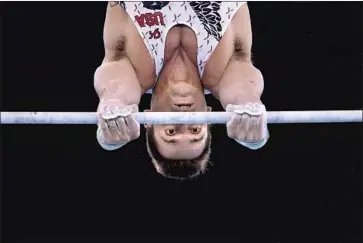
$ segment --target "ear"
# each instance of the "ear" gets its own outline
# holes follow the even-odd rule
[[[147,130],[147,128],[151,128],[151,124],[144,124],[144,126]],[[143,111],[145,112],[150,112],[152,111],[147,109],[145,110]]]
[[[207,112],[211,112],[212,111],[212,107],[208,106],[207,105],[206,110]]]

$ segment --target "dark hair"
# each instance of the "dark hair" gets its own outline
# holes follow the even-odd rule
[[[168,159],[161,155],[158,150],[155,138],[153,126],[146,129],[146,141],[147,149],[151,158],[153,163],[157,169],[159,173],[168,178],[179,179],[183,180],[186,179],[190,179],[204,173],[207,169],[209,163],[209,159],[211,151],[211,135],[210,128],[208,125],[207,137],[204,148],[202,152],[199,156],[194,159],[188,160],[182,160]]]

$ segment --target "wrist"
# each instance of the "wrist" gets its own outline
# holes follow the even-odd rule
[[[104,102],[109,103],[111,102],[117,104],[117,106],[122,107],[126,107],[132,105],[139,105],[141,97],[141,96],[134,95],[129,93],[130,94],[126,94],[125,92],[117,92],[113,93],[105,93],[104,95],[100,96],[99,95],[100,103]]]
[[[248,103],[254,103],[261,104],[262,106],[262,102],[260,96],[256,94],[250,93],[241,93],[239,96],[238,94],[235,100],[235,103],[232,104],[239,105],[244,105]]]
[[[222,100],[221,102],[225,110],[227,106],[227,105],[231,104],[236,105],[244,105],[248,103],[256,103],[262,105],[263,105],[262,101],[261,100],[260,95],[251,93],[248,93],[242,92],[237,94],[232,98],[225,99],[224,103]]]
[[[125,101],[116,96],[101,96],[100,99],[100,103],[108,103],[106,104],[112,103],[116,104],[120,107],[126,107],[127,105]]]

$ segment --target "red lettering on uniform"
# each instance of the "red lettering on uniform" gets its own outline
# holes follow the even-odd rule
[[[157,28],[153,31],[149,31],[150,36],[149,39],[159,39],[161,36],[161,34],[158,28]]]
[[[163,16],[161,12],[155,12],[154,14],[157,25],[159,25],[159,21],[160,21],[160,24],[163,25],[164,25],[164,23]]]
[[[139,16],[135,16],[136,21],[137,21],[140,26],[141,27],[145,27],[144,20],[144,14],[143,14]]]
[[[156,24],[154,16],[154,14],[150,13],[146,13],[145,16],[145,21],[148,26],[150,26],[150,27],[155,25]]]
[[[154,13],[148,13],[142,14],[138,16],[135,16],[135,18],[138,23],[140,27],[145,27],[145,24],[149,26],[150,27],[156,25],[164,25],[164,23],[163,16],[161,12],[156,12]]]

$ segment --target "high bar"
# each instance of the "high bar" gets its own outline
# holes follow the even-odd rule
[[[95,112],[0,112],[1,124],[97,124],[98,122]],[[337,123],[358,122],[362,122],[362,110],[327,110],[325,111],[271,111],[267,113],[268,119],[268,123]],[[232,112],[139,112],[133,114],[136,120],[141,124],[225,124],[229,121],[233,114]]]

